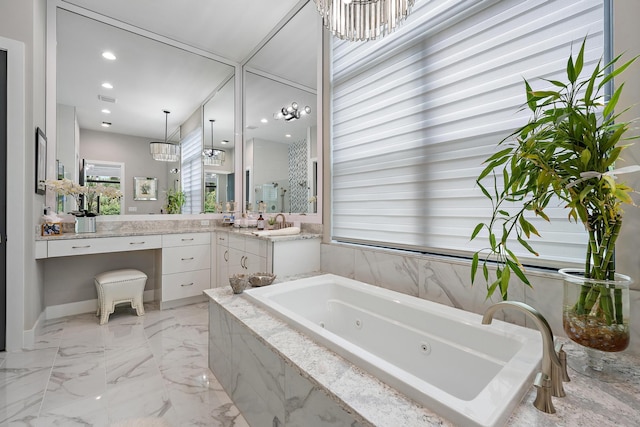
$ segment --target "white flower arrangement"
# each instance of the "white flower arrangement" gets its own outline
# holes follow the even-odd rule
[[[80,200],[80,195],[85,195],[87,200],[89,212],[98,195],[108,198],[118,198],[122,197],[122,192],[118,189],[114,187],[101,184],[98,184],[94,186],[83,186],[68,179],[65,178],[60,180],[46,180],[45,183],[46,187],[61,195],[71,196],[75,199],[77,208],[81,207]],[[86,210],[82,214],[87,215]]]

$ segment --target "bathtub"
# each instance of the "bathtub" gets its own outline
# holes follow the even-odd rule
[[[540,335],[537,331],[495,320],[492,325],[481,325],[481,315],[471,313],[331,274],[327,274],[245,291],[245,296],[305,334],[430,410],[458,425],[471,426],[499,426],[505,424],[511,413],[530,388],[542,358],[542,345]]]

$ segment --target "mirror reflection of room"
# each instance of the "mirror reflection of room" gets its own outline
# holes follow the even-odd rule
[[[213,99],[211,94],[234,74],[234,67],[219,61],[156,41],[59,8],[57,14],[57,159],[64,177],[78,183],[82,178],[82,161],[88,159],[98,163],[116,162],[124,165],[120,183],[124,191],[120,214],[166,214],[168,192],[184,192],[187,196],[182,212],[199,213],[204,211],[204,172],[201,155],[205,126],[202,119],[203,102]],[[157,161],[151,157],[149,143],[153,141],[167,142],[179,146],[195,132],[197,136],[198,176],[188,176],[190,182],[185,183],[185,173],[180,157],[174,161]],[[158,188],[158,199],[134,199],[134,177],[157,178]],[[79,209],[72,201],[57,204],[65,213]],[[230,120],[233,130],[233,84],[232,82],[229,108],[230,119],[221,117],[219,121]],[[108,59],[101,54],[108,50],[116,59]],[[229,153],[227,162],[233,167],[233,154]],[[197,183],[197,187],[188,187],[191,182]],[[228,139],[233,146],[233,134]]]
[[[318,144],[317,131],[317,89],[318,65],[317,44],[320,28],[313,2],[310,2],[288,21],[250,60],[245,67],[244,82],[245,108],[244,140],[245,160],[245,206],[247,211],[263,211],[267,213],[317,213],[317,198],[318,192],[317,169]],[[297,43],[288,43],[294,39]]]

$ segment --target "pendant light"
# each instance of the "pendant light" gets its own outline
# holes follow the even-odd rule
[[[150,152],[154,160],[160,161],[171,162],[178,162],[180,153],[180,148],[178,144],[169,143],[167,138],[168,118],[169,111],[164,110],[165,116],[165,138],[164,142],[150,142],[149,144]]]
[[[363,41],[376,39],[392,32],[408,15],[416,0],[314,0],[318,11],[322,17],[324,26],[335,36],[343,40],[354,41]]]
[[[213,128],[215,120],[210,118],[211,130],[211,148],[204,148],[202,153],[204,165],[209,166],[223,166],[225,159],[225,151],[223,150],[214,148],[214,141]]]

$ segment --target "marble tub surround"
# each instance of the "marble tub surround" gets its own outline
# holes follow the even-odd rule
[[[0,353],[0,425],[39,426],[59,425],[64,426],[88,425],[105,427],[145,417],[160,418],[171,426],[199,425],[248,427],[247,423],[228,397],[207,366],[208,315],[206,302],[161,312],[153,305],[146,307],[147,313],[143,318],[131,317],[128,310],[117,310],[105,326],[96,325],[95,314],[78,315],[46,322],[31,349],[13,353]]]
[[[220,372],[219,380],[250,424],[271,425],[270,421],[277,417],[281,425],[330,426],[453,426],[450,422],[439,417],[428,409],[418,405],[390,387],[321,346],[253,304],[241,295],[233,295],[230,289],[220,288],[206,291],[210,299],[210,314],[209,363],[214,372]],[[565,384],[566,398],[553,398],[556,414],[544,414],[532,406],[536,391],[532,387],[506,423],[510,426],[578,426],[582,427],[621,426],[635,426],[640,418],[640,375],[637,370],[640,358],[629,354],[621,354],[617,361],[617,369],[626,372],[624,384],[603,383],[570,370],[571,382]],[[566,339],[557,338],[564,343],[569,358],[576,356],[576,345]]]
[[[471,261],[452,257],[415,254],[403,251],[383,249],[354,245],[332,243],[321,245],[321,271],[332,273],[418,297],[476,313],[481,314],[492,304],[501,300],[498,294],[490,300],[486,300],[486,286],[481,280],[472,286],[470,281]],[[560,275],[553,271],[547,271],[530,269],[527,273],[532,285],[532,289],[514,280],[509,289],[509,299],[524,302],[537,309],[547,320],[556,336],[566,336],[562,324],[563,281]],[[631,342],[628,349],[623,352],[640,356],[640,290],[632,289],[630,293],[631,314],[630,321]],[[521,313],[504,311],[498,318],[521,325],[532,327]]]

